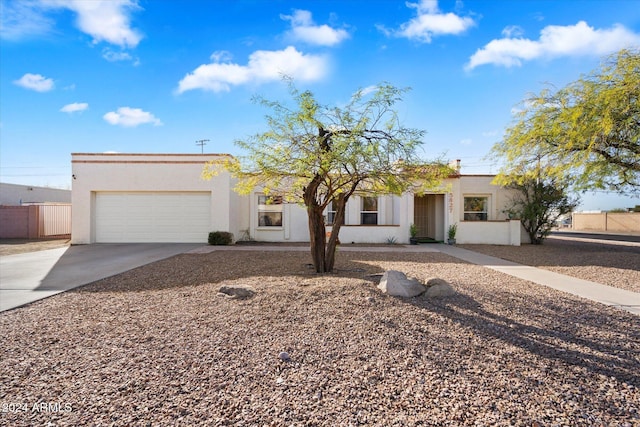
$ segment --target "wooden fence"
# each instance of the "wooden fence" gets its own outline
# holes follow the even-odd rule
[[[28,239],[51,238],[55,237],[64,238],[70,238],[71,232],[71,204],[37,204],[39,205],[17,206],[0,206],[0,238]]]

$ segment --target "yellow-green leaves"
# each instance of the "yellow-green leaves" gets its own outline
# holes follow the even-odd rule
[[[569,183],[577,190],[608,188],[631,194],[640,194],[640,72],[640,50],[621,50],[608,58],[599,69],[558,90],[546,89],[524,101],[513,125],[508,128],[502,141],[494,145],[491,153],[505,163],[500,173],[506,177],[533,172]],[[534,170],[540,167],[544,170]]]

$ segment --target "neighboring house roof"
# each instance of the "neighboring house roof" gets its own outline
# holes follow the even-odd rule
[[[39,203],[71,203],[71,190],[60,189],[56,188],[34,186],[4,183],[0,183],[0,205],[18,206],[19,205]]]

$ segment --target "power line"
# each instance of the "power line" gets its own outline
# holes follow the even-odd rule
[[[196,145],[199,145],[201,147],[202,153],[203,155],[204,149],[204,144],[205,146],[208,141],[209,143],[209,139],[202,139],[200,140],[196,140]]]

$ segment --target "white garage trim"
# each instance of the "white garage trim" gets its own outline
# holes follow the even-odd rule
[[[95,192],[95,241],[102,243],[176,242],[193,243],[206,243],[211,224],[211,192]]]

